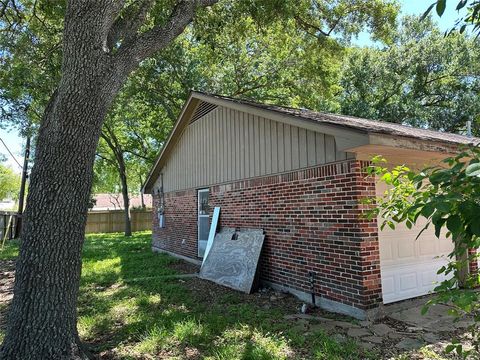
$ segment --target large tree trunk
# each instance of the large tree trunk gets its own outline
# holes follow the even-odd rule
[[[22,242],[16,270],[13,300],[10,309],[6,335],[0,351],[0,360],[59,359],[83,359],[87,358],[80,344],[76,327],[77,313],[77,298],[81,268],[81,251],[83,243],[96,148],[106,113],[128,74],[137,67],[139,62],[171,43],[191,21],[197,7],[214,4],[217,0],[183,0],[178,2],[164,24],[156,25],[142,34],[136,33],[144,23],[153,1],[129,2],[122,0],[68,0],[64,23],[62,77],[55,93],[46,109],[38,135],[34,166],[32,170],[24,222],[21,236]],[[126,4],[134,5],[135,12],[129,13],[127,21],[119,15]]]
[[[81,265],[80,254],[83,242],[92,176],[92,168],[98,136],[99,126],[105,113],[107,101],[102,93],[84,92],[86,84],[62,84],[45,116],[38,138],[35,164],[32,171],[24,224],[21,237],[22,245],[16,269],[14,296],[10,311],[7,335],[0,353],[0,359],[45,359],[84,358],[78,344],[76,307]]]
[[[46,110],[39,131],[34,164],[31,175],[24,222],[21,237],[22,243],[16,270],[13,300],[10,309],[6,336],[0,350],[0,359],[85,359],[86,355],[79,344],[77,329],[77,298],[81,268],[81,251],[83,243],[92,178],[94,157],[102,122],[111,103],[123,80],[112,72],[108,55],[95,45],[98,41],[99,24],[95,22],[96,11],[102,11],[100,7],[93,6],[82,13],[70,7],[67,11],[64,38],[64,56],[61,81]]]

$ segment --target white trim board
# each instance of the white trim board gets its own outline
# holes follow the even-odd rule
[[[214,209],[209,235],[203,259],[202,266],[205,261],[208,255],[213,243],[215,236],[220,214],[220,207],[215,207]]]

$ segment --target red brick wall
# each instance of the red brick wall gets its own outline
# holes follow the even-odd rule
[[[153,194],[153,241],[152,245],[159,248],[192,258],[197,258],[197,195],[196,190],[188,190],[165,194],[165,202],[164,206],[165,224],[165,228],[159,228],[159,224],[157,211],[160,200],[158,194]]]
[[[375,220],[370,221],[361,217],[363,207],[360,203],[361,198],[375,194],[374,180],[365,178],[362,170],[366,163],[354,160],[349,160],[285,174],[252,179],[210,187],[210,206],[221,206],[220,226],[263,228],[266,234],[264,249],[261,260],[261,275],[263,279],[304,291],[311,292],[307,273],[314,270],[317,279],[316,294],[334,300],[363,309],[374,307],[381,299],[381,285],[377,227]],[[156,246],[187,256],[196,257],[196,190],[166,194],[166,229],[155,228],[154,239]],[[186,245],[181,245],[181,239],[186,239]]]
[[[478,266],[478,262],[477,257],[469,262],[469,270],[470,274],[476,274],[479,270]],[[470,249],[469,251],[469,255],[472,257],[474,257],[476,253],[477,250],[475,249]]]

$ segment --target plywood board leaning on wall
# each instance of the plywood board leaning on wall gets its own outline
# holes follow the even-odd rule
[[[247,293],[251,292],[257,270],[258,263],[263,245],[265,235],[263,229],[246,229],[235,232],[233,229],[226,228],[217,234],[211,248],[208,256],[203,263],[200,273],[200,277],[237,290]]]

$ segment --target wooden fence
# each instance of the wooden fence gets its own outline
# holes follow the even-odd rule
[[[89,211],[87,220],[86,233],[104,233],[123,232],[125,228],[124,210],[108,210],[106,211]],[[151,208],[146,210],[131,210],[131,217],[132,231],[137,231],[150,230],[152,227],[152,212]]]
[[[0,246],[4,239],[7,240],[12,239],[16,237],[16,230],[17,218],[18,216],[16,212],[4,211],[0,211]]]

